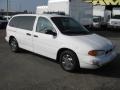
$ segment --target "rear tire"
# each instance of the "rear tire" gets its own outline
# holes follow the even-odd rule
[[[79,62],[77,56],[73,51],[69,50],[67,50],[63,51],[60,55],[60,59],[59,57],[61,67],[66,71],[72,72],[78,69],[79,67]]]
[[[11,48],[12,51],[14,52],[18,52],[19,50],[19,48],[17,40],[15,38],[11,38],[9,44]]]

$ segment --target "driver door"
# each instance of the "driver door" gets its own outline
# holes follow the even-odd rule
[[[56,55],[57,51],[56,43],[59,42],[57,40],[57,36],[49,35],[51,34],[46,34],[47,30],[52,30],[53,32],[57,32],[56,31],[53,26],[51,22],[46,18],[42,17],[39,17],[37,24],[36,29],[34,33],[33,39],[34,51],[36,53],[46,56],[51,58],[56,59]]]

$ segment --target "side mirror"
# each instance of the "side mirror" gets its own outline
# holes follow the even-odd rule
[[[51,30],[46,30],[46,32],[45,33],[50,35],[57,36],[57,33],[56,33]]]

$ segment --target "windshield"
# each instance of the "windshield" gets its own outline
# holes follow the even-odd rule
[[[116,15],[111,18],[115,19],[120,19],[120,15]]]
[[[71,35],[84,34],[89,34],[90,33],[86,28],[81,25],[76,21],[73,19],[69,17],[53,17],[51,18],[52,20],[61,32],[62,33],[67,35]]]
[[[0,17],[0,20],[7,20],[3,17]]]
[[[100,17],[93,17],[93,22],[100,22]]]

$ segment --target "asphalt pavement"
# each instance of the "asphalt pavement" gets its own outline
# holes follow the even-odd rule
[[[5,30],[0,30],[0,90],[120,90],[120,53],[120,32],[110,31],[99,31],[95,32],[106,37],[113,41],[112,42],[116,44],[116,49],[118,53],[118,57],[112,62],[105,66],[97,70],[91,70],[81,69],[78,71],[74,73],[70,73],[63,70],[62,69],[58,63],[52,60],[36,54],[23,50],[22,49],[19,53],[15,53],[11,52],[10,48],[8,44],[5,40]]]

